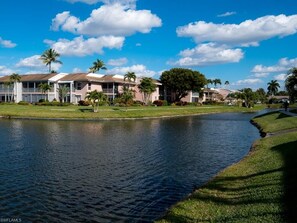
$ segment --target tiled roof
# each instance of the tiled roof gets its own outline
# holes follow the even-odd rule
[[[52,74],[36,74],[24,75],[20,75],[21,77],[21,82],[26,81],[48,81],[48,80],[58,74],[54,73],[50,73]],[[5,76],[0,78],[0,82],[6,82],[10,81],[10,76]]]

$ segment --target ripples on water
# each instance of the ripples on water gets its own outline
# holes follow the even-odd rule
[[[252,114],[218,114],[212,115],[165,119],[126,121],[83,122],[4,120],[0,120],[0,218],[20,218],[24,222],[151,222],[162,215],[170,206],[190,193],[195,187],[200,186],[208,180],[221,169],[241,159],[248,151],[252,143],[259,135],[257,130],[249,122]]]

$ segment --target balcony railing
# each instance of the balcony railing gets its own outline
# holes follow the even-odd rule
[[[117,91],[119,90],[115,89],[110,88],[112,89],[104,88],[102,89],[103,93],[113,93],[117,94],[119,92]]]

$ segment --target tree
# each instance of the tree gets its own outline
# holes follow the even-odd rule
[[[107,100],[107,95],[106,95],[102,92],[96,91],[98,90],[94,90],[92,91],[87,93],[86,98],[87,100],[91,102],[93,108],[93,112],[98,112],[100,103],[108,101]]]
[[[280,86],[278,82],[276,81],[278,80],[272,80],[268,83],[267,84],[268,86],[267,91],[268,89],[268,94],[272,95],[273,96],[278,92],[278,88],[280,88]]]
[[[126,107],[126,112],[127,110],[128,104],[133,101],[134,95],[134,90],[130,89],[126,87],[124,87],[123,92],[120,97],[122,102],[123,103],[124,103]]]
[[[266,102],[267,100],[266,93],[264,89],[262,88],[260,88],[256,90],[257,101],[258,99],[262,104]]]
[[[174,95],[174,101],[179,102],[183,97],[187,96],[189,91],[200,92],[202,87],[203,88],[206,84],[207,82],[205,76],[199,72],[188,69],[180,68],[172,68],[171,70],[163,72],[160,78],[162,83],[166,89],[169,89]]]
[[[244,100],[245,106],[245,107],[249,108],[253,106],[254,100],[256,99],[256,95],[255,92],[253,92],[251,88],[245,88],[241,90],[240,89],[240,93],[239,97]]]
[[[206,85],[208,89],[209,88],[208,85],[209,84],[213,84],[213,80],[211,79],[207,79]]]
[[[60,56],[61,55],[54,50],[50,48],[50,49],[47,50],[43,52],[43,53],[40,57],[40,58],[45,65],[49,67],[49,73],[53,72],[52,71],[51,67],[52,63],[57,63],[61,64],[63,63],[59,60],[58,59]]]
[[[89,68],[89,72],[94,73],[95,73],[101,69],[103,70],[107,70],[107,68],[105,66],[104,62],[101,60],[97,59],[94,63],[93,61],[93,66]]]
[[[143,100],[146,105],[147,105],[152,93],[156,90],[157,85],[154,83],[152,78],[145,77],[140,81],[140,85],[139,83],[138,87],[140,91],[143,95]]]
[[[221,85],[222,84],[220,79],[215,79],[214,78],[213,83],[215,86],[215,88],[218,84]]]
[[[226,89],[229,84],[230,84],[229,81],[225,81],[224,86],[225,84]]]
[[[288,92],[290,98],[290,102],[293,104],[297,97],[297,69],[295,66],[288,71],[288,75],[285,82],[285,86]]]
[[[59,99],[60,103],[64,103],[65,99],[65,98],[67,95],[69,91],[69,87],[65,86],[67,85],[64,85],[60,86],[57,90],[59,97]]]
[[[136,79],[136,76],[134,72],[127,72],[124,76],[124,81],[126,82],[127,79],[129,81],[127,82],[132,82],[132,79],[134,83]],[[128,83],[128,89],[130,87]]]
[[[19,74],[15,73],[14,72],[11,76],[10,74],[10,82],[13,82],[14,83],[15,93],[15,95],[13,92],[13,99],[11,100],[15,101],[15,96],[19,95],[18,94],[17,82],[18,84],[21,80],[21,76]]]
[[[49,90],[51,90],[52,87],[47,83],[40,83],[38,86],[39,89],[41,90],[45,97],[45,100],[48,100],[47,96],[46,96]]]

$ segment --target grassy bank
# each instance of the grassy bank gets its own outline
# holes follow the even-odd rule
[[[187,106],[183,107],[177,106],[151,107],[128,107],[127,109],[122,107],[100,107],[98,113],[92,112],[92,107],[70,106],[65,107],[53,106],[45,106],[23,105],[0,105],[0,116],[9,117],[20,117],[43,118],[55,118],[78,119],[90,119],[113,118],[133,118],[156,117],[166,116],[189,115],[205,113],[232,112],[251,112],[259,110],[264,108],[264,106],[258,106],[252,109],[248,108],[242,108],[230,106]]]
[[[264,138],[257,141],[249,155],[240,162],[226,169],[211,181],[201,188],[197,190],[188,198],[172,207],[164,218],[157,222],[263,222],[297,222],[297,194],[296,190],[297,186],[297,131],[293,132],[285,133]],[[272,129],[278,131],[284,130],[289,126],[295,125],[297,127],[296,120],[290,117],[277,113],[272,113],[253,119],[259,124],[263,125],[263,129],[267,131]]]

